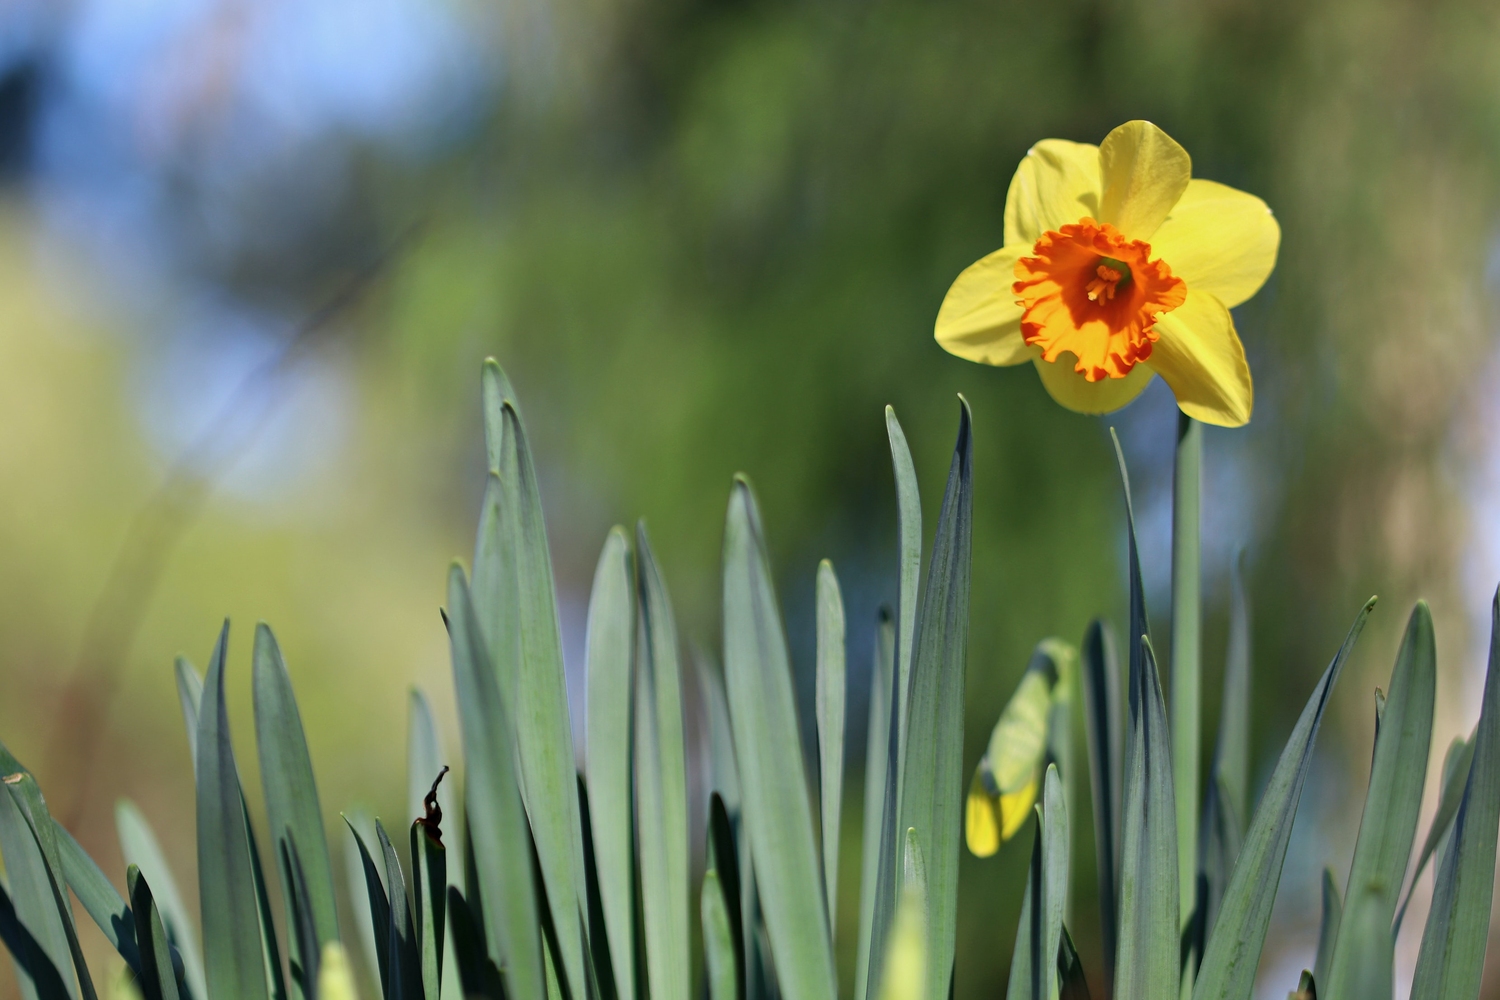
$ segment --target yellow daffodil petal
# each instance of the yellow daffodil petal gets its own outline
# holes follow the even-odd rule
[[[1038,783],[1034,777],[1031,782],[1017,792],[1001,796],[999,800],[1001,820],[1001,839],[1006,842],[1015,835],[1030,814],[1037,797]]]
[[[935,338],[950,353],[969,360],[994,365],[1013,365],[1029,360],[1037,353],[1025,344],[1020,330],[1021,308],[1012,289],[1015,280],[1014,269],[1017,260],[1030,247],[1008,246],[992,253],[966,268],[956,279],[943,300],[935,325]]]
[[[998,811],[998,798],[990,796],[980,773],[985,764],[981,762],[975,773],[966,801],[965,820],[965,833],[966,843],[971,853],[980,858],[990,857],[997,852],[1001,843],[1001,829]]]
[[[1004,218],[1005,245],[1028,250],[1045,231],[1054,230],[1087,216],[1097,218],[1101,188],[1099,146],[1048,138],[1034,145],[1020,163],[1012,179],[1007,196]]]
[[[1208,180],[1192,179],[1180,200],[1152,238],[1153,253],[1165,261],[1176,275],[1184,279],[1190,289],[1210,293],[1231,308],[1249,299],[1264,283],[1275,266],[1281,231],[1267,204],[1253,195]]]
[[[1228,309],[1213,295],[1190,288],[1184,305],[1162,316],[1155,326],[1160,335],[1146,364],[1163,378],[1172,390],[1182,411],[1200,422],[1229,427],[1239,427],[1250,421],[1253,405],[1253,389],[1250,371]]]
[[[1120,409],[1135,399],[1151,380],[1153,374],[1145,364],[1138,364],[1123,379],[1106,378],[1096,382],[1087,381],[1084,375],[1073,370],[1077,359],[1070,353],[1064,352],[1052,363],[1035,358],[1035,365],[1045,388],[1055,401],[1067,408],[1084,414],[1103,414]]]
[[[1100,167],[1103,187],[1097,221],[1113,225],[1129,239],[1149,240],[1183,195],[1191,177],[1191,162],[1188,153],[1174,140],[1152,123],[1138,120],[1121,125],[1109,133],[1100,145]]]

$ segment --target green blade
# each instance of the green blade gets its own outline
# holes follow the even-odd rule
[[[709,987],[709,1000],[737,1000],[738,975],[728,909],[720,884],[717,872],[712,868],[705,872],[702,885],[700,909]]]
[[[1199,883],[1196,907],[1202,912],[1196,915],[1192,942],[1197,958],[1201,959],[1204,943],[1212,931],[1243,842],[1242,822],[1235,813],[1231,801],[1232,797],[1217,774],[1211,779],[1205,801],[1200,832],[1198,866]]]
[[[1343,919],[1326,981],[1315,980],[1319,994],[1327,1000],[1360,1000],[1390,995],[1393,957],[1390,933],[1373,933],[1371,929],[1391,927],[1417,828],[1432,732],[1436,677],[1436,650],[1431,615],[1425,602],[1419,601],[1412,612],[1391,678],[1385,711],[1376,740],[1372,770],[1346,893]],[[1380,981],[1387,984],[1384,993],[1369,992]]]
[[[372,856],[364,837],[356,827],[353,821],[346,814],[345,821],[356,846],[366,892],[367,910],[373,930],[371,942],[373,953],[377,959],[378,977],[383,996],[388,997],[396,987],[391,980],[391,943],[389,931],[392,921],[389,899],[381,871]]]
[[[1102,620],[1095,619],[1087,628],[1081,649],[1085,720],[1090,770],[1098,884],[1098,907],[1106,975],[1112,981],[1114,973],[1118,935],[1117,920],[1118,859],[1121,771],[1123,760],[1118,658],[1112,631]]]
[[[166,929],[147,882],[136,865],[129,865],[127,869],[127,885],[133,909],[131,924],[133,935],[141,945],[138,981],[146,1000],[178,1000],[179,994],[177,977],[172,960],[172,948]]]
[[[688,1000],[691,992],[690,895],[686,773],[681,680],[676,629],[669,597],[650,548],[643,522],[636,530],[636,661],[634,770],[637,817],[636,830],[648,991],[653,1000]]]
[[[574,756],[552,570],[534,462],[515,400],[493,360],[485,361],[486,412],[495,410],[493,398],[498,393],[501,441],[489,446],[498,457],[500,574],[505,583],[497,592],[501,602],[514,595],[516,617],[515,643],[506,640],[502,632],[491,633],[491,653],[506,696],[512,678],[515,692],[514,711],[522,790],[559,945],[566,990],[576,997],[584,997],[586,951],[580,916],[588,914],[581,825],[576,789]],[[475,606],[485,621],[502,618],[481,589],[485,604]]]
[[[839,584],[831,562],[825,559],[819,564],[816,587],[817,658],[816,663],[816,711],[820,760],[821,827],[825,896],[830,934],[834,934],[836,924],[838,863],[843,773],[845,710],[845,615]]]
[[[1322,909],[1318,944],[1313,972],[1315,983],[1327,983],[1332,962],[1334,949],[1342,920],[1343,908],[1342,899],[1332,869],[1325,867],[1322,880]]]
[[[902,885],[890,935],[886,943],[879,994],[881,1000],[922,1000],[927,986],[928,938],[924,916],[928,909],[924,864],[915,831],[909,828],[904,839],[903,872]]]
[[[897,497],[898,515],[898,591],[896,642],[896,664],[898,700],[894,703],[898,733],[898,760],[904,763],[909,709],[908,704],[917,613],[922,541],[922,520],[920,498],[914,465],[904,432],[892,407],[887,406],[885,412]]]
[[[1314,690],[1288,740],[1252,820],[1201,963],[1193,995],[1194,1000],[1249,1000],[1268,927],[1300,795],[1310,764],[1314,743],[1333,687],[1375,602],[1373,598],[1362,607],[1343,643]]]
[[[434,781],[447,765],[447,758],[430,703],[422,689],[414,687],[409,692],[408,717],[408,778],[407,810],[412,817],[424,816],[426,812],[424,801]],[[455,779],[449,779],[438,784],[436,791],[437,805],[443,816],[442,836],[445,854],[459,860],[464,856],[461,835],[463,827],[454,799]],[[463,995],[457,964],[451,956],[452,941],[446,939],[440,950],[438,963],[442,979],[441,990],[456,996]],[[444,882],[427,887],[437,892],[438,900],[430,905],[446,909],[446,883],[451,882],[462,888],[463,866],[459,864],[445,869]],[[426,967],[426,954],[424,949],[424,975]]]
[[[405,879],[395,850],[382,824],[376,819],[376,830],[381,850],[388,896],[387,953],[388,967],[387,1000],[423,1000],[423,986],[420,959],[407,895]]]
[[[720,795],[715,792],[710,795],[709,821],[707,837],[707,863],[710,870],[714,871],[718,885],[717,890],[722,897],[730,937],[732,970],[735,977],[735,995],[742,995],[740,984],[744,977],[746,946],[743,924],[743,888],[740,881],[739,862],[740,852],[735,839],[733,822]],[[715,974],[710,962],[709,974]]]
[[[1473,1000],[1479,992],[1488,935],[1500,817],[1500,590],[1492,602],[1492,636],[1479,724],[1474,739],[1475,749],[1464,792],[1435,879],[1432,901],[1420,948],[1411,993],[1412,1000]]]
[[[20,813],[40,853],[45,876],[51,892],[53,904],[60,916],[69,956],[76,976],[80,996],[85,1000],[96,1000],[97,995],[78,938],[56,833],[57,829],[34,777],[28,772],[22,771],[11,773],[7,767],[2,782],[10,799]],[[6,751],[7,763],[15,762]]]
[[[231,742],[223,684],[228,627],[227,620],[214,649],[202,695],[197,741],[197,814],[199,887],[208,995],[250,1000],[271,996],[263,948],[261,921],[242,796]]]
[[[512,997],[541,998],[545,988],[527,816],[521,799],[509,711],[487,654],[462,569],[456,565],[450,569],[448,584],[448,621],[456,692],[464,746],[466,814],[469,826],[468,843],[476,861],[478,884],[466,882],[479,896],[488,948],[495,965],[505,969],[506,983]]]
[[[1451,826],[1463,795],[1474,752],[1474,733],[1469,738],[1455,737],[1445,755],[1442,772],[1441,790],[1438,805],[1409,882],[1405,899],[1397,912],[1394,928],[1399,933],[1416,884]]]
[[[383,987],[385,975],[383,969],[384,951],[375,933],[375,922],[372,916],[372,903],[367,884],[368,871],[363,860],[368,854],[362,845],[375,839],[373,817],[362,808],[355,807],[340,815],[346,821],[343,850],[348,910],[354,914],[355,932],[365,959],[370,979]],[[381,898],[384,899],[383,883],[377,873],[376,879],[381,885]]]
[[[133,971],[140,971],[140,955],[130,908],[101,869],[65,828],[54,820],[54,828],[66,883],[102,932]]]
[[[410,831],[410,841],[413,872],[413,898],[416,912],[414,919],[419,951],[423,997],[440,997],[444,984],[444,954],[446,943],[447,849],[434,832],[421,822],[414,822]]]
[[[203,685],[202,679],[190,662],[185,657],[177,656],[174,662],[174,674],[189,745],[190,755],[196,769],[198,738],[199,712],[201,701]]]
[[[200,1000],[207,997],[205,973],[193,918],[177,885],[160,846],[145,817],[131,801],[122,799],[117,803],[115,813],[117,832],[123,856],[127,864],[138,866],[143,876],[154,888],[154,900],[159,909],[168,933],[183,963],[185,984],[191,996]]]
[[[284,836],[280,841],[280,862],[288,877],[286,900],[289,920],[286,933],[294,943],[298,958],[291,962],[291,979],[305,995],[311,996],[318,980],[322,951],[316,940],[315,918],[311,908],[305,870],[297,851],[295,840]]]
[[[742,820],[754,863],[754,885],[763,913],[782,993],[786,1000],[824,1000],[836,994],[834,962],[825,913],[819,895],[808,889],[821,883],[821,878],[789,660],[757,507],[748,480],[737,476],[730,497],[725,527],[723,596],[724,668],[743,803]]]
[[[927,865],[926,966],[928,1000],[941,1000],[948,995],[954,958],[958,866],[963,810],[963,722],[973,505],[972,492],[972,419],[967,401],[960,395],[960,425],[934,541],[914,649],[907,735],[900,801],[900,829],[914,829]]]
[[[1197,827],[1199,816],[1199,761],[1201,698],[1201,584],[1200,535],[1203,426],[1179,411],[1173,498],[1171,596],[1172,600],[1171,697],[1172,762],[1178,855],[1179,911],[1184,922],[1193,911],[1196,874]]]
[[[1141,668],[1132,672],[1129,687],[1129,734],[1125,751],[1119,908],[1119,951],[1114,995],[1120,1000],[1152,1000],[1178,995],[1180,950],[1176,844],[1169,736],[1165,709],[1154,655],[1148,638],[1140,636]]]
[[[615,986],[621,1000],[635,1000],[634,887],[634,854],[632,824],[631,745],[630,741],[632,656],[634,642],[633,578],[628,541],[623,527],[610,530],[596,567],[587,620],[586,677],[586,772],[588,777],[592,842]]]
[[[872,937],[879,877],[892,713],[891,708],[895,652],[895,626],[889,608],[883,606],[879,612],[871,669],[870,694],[866,752],[861,864],[860,919],[856,964],[855,1000],[867,1000]]]
[[[1055,765],[1049,765],[1044,781],[1043,802],[1037,805],[1038,822],[1035,826],[1033,847],[1011,967],[1007,1000],[1051,1000],[1058,995],[1059,951],[1062,939],[1063,912],[1068,891],[1068,822],[1063,789]]]
[[[1243,550],[1239,550],[1232,564],[1228,638],[1221,709],[1213,771],[1227,793],[1227,801],[1242,824],[1248,814],[1248,780],[1250,745],[1251,655],[1250,607],[1243,577]]]
[[[318,953],[323,944],[338,940],[337,909],[331,864],[319,798],[300,714],[282,653],[271,629],[264,622],[256,626],[253,659],[253,686],[257,744],[271,840],[271,848],[278,861],[291,852],[281,845],[292,844],[306,876],[306,902],[311,911]],[[303,969],[317,965],[317,954],[305,954],[297,936],[292,935],[292,955]],[[283,863],[278,865],[283,894],[287,896],[292,874]],[[287,910],[288,927],[292,925],[294,913]]]

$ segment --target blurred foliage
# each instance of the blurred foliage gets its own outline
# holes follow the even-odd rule
[[[1060,411],[1027,369],[989,370],[946,356],[930,339],[937,303],[959,269],[1000,244],[1005,184],[1027,146],[1046,135],[1096,142],[1120,120],[1152,118],[1193,153],[1195,173],[1262,195],[1280,217],[1285,241],[1271,285],[1236,314],[1260,392],[1250,429],[1207,436],[1208,469],[1234,448],[1261,503],[1249,525],[1260,748],[1278,746],[1355,608],[1373,591],[1394,609],[1425,593],[1438,623],[1440,730],[1468,729],[1476,673],[1457,571],[1467,535],[1461,471],[1475,443],[1461,432],[1487,379],[1494,338],[1486,280],[1500,180],[1500,10],[1474,0],[1251,0],[1021,3],[809,0],[534,0],[505,7],[495,57],[506,73],[494,109],[469,141],[432,162],[363,154],[339,238],[321,235],[317,247],[358,247],[350,257],[294,257],[298,270],[222,265],[221,283],[244,300],[303,310],[375,245],[420,218],[424,233],[321,348],[353,391],[342,450],[269,501],[216,493],[176,549],[134,644],[84,672],[122,671],[110,717],[151,719],[161,738],[128,743],[106,728],[96,760],[71,762],[44,752],[74,708],[60,701],[89,611],[129,522],[160,481],[164,461],[139,434],[129,376],[154,318],[122,314],[87,261],[36,253],[24,188],[9,200],[0,231],[0,494],[1,728],[47,788],[116,788],[159,813],[166,838],[190,818],[190,770],[176,728],[169,658],[181,649],[201,662],[222,614],[236,617],[233,662],[248,663],[249,623],[264,617],[281,635],[330,808],[358,799],[398,809],[400,739],[406,680],[423,682],[452,726],[451,696],[438,614],[446,558],[464,552],[481,490],[475,361],[493,352],[517,380],[537,449],[572,658],[594,560],[610,524],[645,515],[686,636],[708,650],[718,645],[719,534],[732,473],[755,478],[798,664],[811,697],[813,579],[819,557],[832,557],[844,582],[855,676],[869,654],[876,605],[894,594],[894,507],[880,406],[893,403],[908,431],[932,524],[962,390],[975,408],[976,514],[966,767],[1041,636],[1078,640],[1091,615],[1123,616],[1122,520],[1102,423]],[[1003,989],[1025,858],[1007,849],[990,861],[963,860],[957,994],[969,998]],[[1395,647],[1400,616],[1377,614],[1345,686],[1368,691]],[[1209,565],[1205,705],[1217,707],[1225,567]],[[1368,754],[1369,703],[1349,694],[1333,710],[1350,761]],[[77,833],[109,871],[116,870],[107,809],[78,816]],[[1118,418],[1169,450],[1172,418],[1148,398]],[[248,674],[230,672],[231,714],[242,738],[249,734]],[[840,927],[854,926],[857,871],[847,850]],[[1078,946],[1092,966],[1098,928],[1078,926]]]

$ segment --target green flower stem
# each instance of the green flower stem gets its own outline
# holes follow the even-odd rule
[[[1202,455],[1202,424],[1179,412],[1174,480],[1172,539],[1172,631],[1170,695],[1179,872],[1180,914],[1184,923],[1191,918],[1195,901],[1197,828],[1199,809],[1199,762],[1201,699],[1201,573],[1200,548]]]

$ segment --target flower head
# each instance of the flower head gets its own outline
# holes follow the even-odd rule
[[[1158,373],[1168,383],[1184,413],[1207,423],[1237,427],[1249,421],[1254,399],[1250,373],[1228,309],[1253,296],[1274,267],[1281,232],[1268,207],[1259,198],[1214,182],[1192,178],[1189,154],[1151,122],[1133,121],[1114,129],[1100,146],[1050,139],[1032,147],[1012,178],[1005,209],[1005,245],[961,272],[945,297],[936,322],[936,338],[946,350],[967,359],[1001,366],[1033,361],[1049,393],[1064,406],[1083,413],[1104,413],[1126,406]]]

